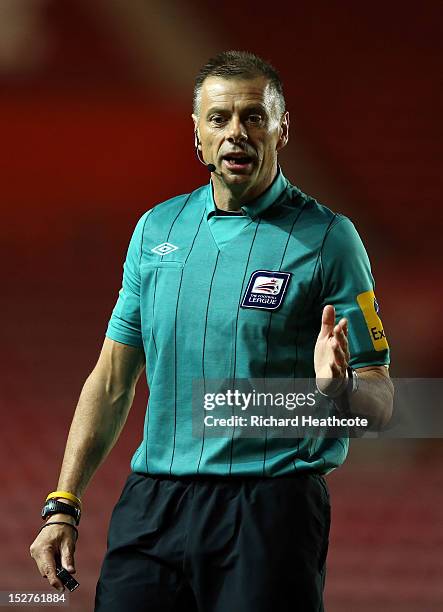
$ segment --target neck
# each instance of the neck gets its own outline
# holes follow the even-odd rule
[[[228,211],[237,211],[241,209],[241,206],[258,198],[273,182],[277,173],[277,165],[276,163],[271,172],[258,184],[251,186],[247,183],[241,184],[228,184],[224,181],[223,176],[213,173],[212,178],[214,200],[217,208]]]

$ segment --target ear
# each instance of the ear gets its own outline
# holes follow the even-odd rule
[[[194,125],[194,146],[200,150],[201,150],[200,137],[198,127],[198,119],[196,115],[192,113],[192,118]]]
[[[278,141],[276,147],[277,152],[284,147],[288,143],[289,135],[289,113],[287,110],[282,117],[280,124],[280,132]]]

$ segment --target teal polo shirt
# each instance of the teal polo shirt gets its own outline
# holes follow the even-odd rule
[[[150,209],[138,221],[130,242],[124,266],[122,286],[105,335],[118,342],[145,349],[149,397],[142,440],[131,461],[131,470],[154,475],[172,475],[279,476],[305,470],[327,473],[344,462],[348,449],[348,438],[246,439],[194,436],[192,428],[192,403],[193,381],[211,379],[290,378],[315,377],[313,355],[324,305],[334,304],[338,320],[345,315],[349,322],[350,364],[354,367],[389,364],[389,350],[379,316],[369,260],[362,242],[352,222],[344,216],[333,212],[290,183],[279,170],[274,182],[259,198],[242,206],[242,216],[216,216],[211,182],[189,194],[177,196]]]

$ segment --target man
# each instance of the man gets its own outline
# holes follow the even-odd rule
[[[297,610],[304,612],[321,611],[329,528],[329,497],[323,476],[345,460],[348,438],[246,439],[192,434],[194,381],[316,377],[319,390],[350,414],[367,416],[375,426],[383,426],[391,416],[393,392],[388,374],[389,350],[376,307],[369,261],[353,223],[318,203],[285,180],[276,158],[288,140],[289,120],[279,76],[271,66],[250,53],[229,51],[219,55],[202,68],[195,83],[193,116],[197,154],[211,173],[210,184],[156,206],[141,216],[132,237],[124,266],[123,285],[111,318],[98,362],[83,388],[70,431],[57,490],[50,494],[44,513],[47,522],[31,547],[31,555],[52,586],[63,588],[55,573],[56,554],[69,572],[74,572],[75,525],[79,519],[81,494],[119,436],[133,401],[136,383],[146,363],[150,396],[142,442],[131,460],[132,471],[112,515],[106,555],[97,587],[95,611],[182,610],[259,612]]]

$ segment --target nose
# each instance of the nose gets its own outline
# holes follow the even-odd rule
[[[239,118],[234,116],[231,120],[228,130],[227,139],[232,145],[237,143],[246,141],[248,138],[247,132],[245,128],[241,122]]]

